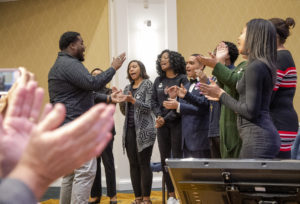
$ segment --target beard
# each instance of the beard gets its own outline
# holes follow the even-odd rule
[[[76,58],[80,61],[82,61],[80,62],[84,61],[84,56],[83,51],[78,51],[76,54]]]

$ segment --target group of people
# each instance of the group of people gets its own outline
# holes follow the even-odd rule
[[[125,52],[112,60],[111,67],[104,71],[96,67],[90,74],[83,64],[85,47],[80,34],[76,32],[67,32],[62,35],[59,42],[60,51],[56,61],[49,72],[48,79],[50,101],[54,106],[47,105],[42,116],[38,121],[43,93],[29,74],[23,70],[22,81],[17,84],[9,101],[1,125],[0,145],[5,147],[7,138],[22,137],[24,142],[18,142],[22,147],[15,155],[2,147],[0,156],[4,157],[5,167],[1,158],[1,177],[8,175],[0,185],[0,193],[8,191],[9,186],[18,181],[20,188],[27,189],[27,199],[39,199],[48,184],[59,176],[63,176],[60,197],[60,204],[77,203],[99,203],[101,198],[101,159],[105,167],[107,187],[107,194],[110,198],[110,204],[117,203],[113,147],[113,140],[109,140],[115,133],[112,123],[113,106],[104,104],[118,104],[125,117],[122,138],[123,148],[129,160],[130,176],[135,197],[133,204],[151,204],[152,172],[150,163],[154,143],[157,137],[163,174],[168,191],[168,204],[179,203],[165,162],[166,158],[264,158],[269,159],[278,158],[291,159],[291,147],[298,131],[298,118],[293,106],[297,77],[295,65],[291,53],[283,46],[290,33],[290,28],[296,25],[292,18],[283,19],[275,18],[269,20],[261,19],[252,19],[244,27],[238,40],[238,46],[228,41],[221,41],[209,58],[197,53],[190,55],[187,62],[180,53],[165,49],[157,56],[156,67],[158,76],[153,83],[149,80],[144,64],[138,60],[131,60],[127,67],[127,76],[129,83],[123,90],[115,88],[109,89],[105,87],[126,59]],[[207,77],[204,71],[206,67],[212,68],[213,78]],[[240,54],[246,60],[237,65],[233,65]],[[12,193],[8,193],[3,199],[8,202]],[[47,154],[42,153],[45,148],[49,148]],[[28,183],[32,179],[37,182]]]

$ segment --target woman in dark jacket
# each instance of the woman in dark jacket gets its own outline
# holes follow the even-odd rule
[[[262,19],[251,19],[247,24],[239,38],[238,43],[240,53],[246,56],[248,60],[248,64],[246,68],[244,76],[238,81],[237,88],[239,95],[239,100],[234,99],[216,85],[211,85],[201,84],[201,91],[211,99],[217,99],[223,104],[231,109],[238,114],[237,121],[238,130],[242,140],[242,146],[240,154],[240,158],[274,158],[278,154],[280,147],[280,138],[276,129],[271,119],[269,112],[270,101],[274,85],[276,81],[276,60],[277,58],[276,29],[270,21]]]
[[[166,183],[169,195],[168,203],[178,203],[177,199],[175,199],[174,187],[172,183],[171,179],[168,173],[165,168],[165,159],[173,157],[174,158],[182,158],[183,155],[182,150],[181,123],[181,119],[179,114],[174,110],[169,110],[163,107],[163,101],[168,100],[167,89],[175,85],[180,86],[181,84],[185,85],[188,81],[188,80],[185,74],[186,73],[185,66],[185,61],[183,57],[180,53],[173,51],[168,50],[164,50],[158,57],[156,62],[156,66],[157,72],[159,76],[155,80],[153,85],[152,104],[152,108],[154,113],[156,117],[156,124],[158,136],[158,143],[160,154],[163,173]]]

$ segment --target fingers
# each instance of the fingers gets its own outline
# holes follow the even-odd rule
[[[99,129],[103,131],[107,124],[105,123],[110,120],[108,119],[110,118],[112,119],[114,111],[115,111],[115,106],[113,105],[97,104],[84,114],[72,122],[60,128],[60,131],[62,131],[62,135],[66,138],[71,137],[74,139],[82,136],[87,134],[90,131],[94,131],[95,128],[99,130]],[[98,124],[95,126],[93,125]]]
[[[26,90],[26,94],[25,98],[23,102],[23,105],[22,110],[20,116],[22,117],[29,118],[29,117],[32,107],[34,100],[35,93],[37,86],[37,82],[31,81],[27,83]]]
[[[16,117],[20,116],[21,112],[22,112],[23,102],[24,101],[26,97],[27,91],[25,87],[25,86],[20,85],[15,89],[14,93],[9,101],[6,116],[5,118],[12,117]]]
[[[112,92],[114,92],[118,91],[118,90],[114,85],[112,88]]]
[[[132,96],[132,95],[131,91],[128,91],[128,95],[131,96]]]
[[[43,103],[44,93],[44,89],[43,89],[39,87],[39,88],[36,89],[34,96],[33,103],[30,113],[29,118],[33,120],[32,122],[36,122],[38,121],[41,110],[42,105]]]
[[[57,104],[56,104],[50,112],[51,113],[45,114],[47,115],[42,117],[44,117],[38,125],[38,129],[41,131],[49,131],[55,129],[60,126],[63,121],[64,121],[65,117],[66,110],[64,105],[59,103]],[[48,111],[49,111],[49,109],[45,111],[44,112],[44,113]]]
[[[40,118],[40,122],[41,121],[52,111],[53,107],[53,105],[49,103],[48,102],[45,106]]]

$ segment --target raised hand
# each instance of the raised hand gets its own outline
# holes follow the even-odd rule
[[[224,42],[220,42],[217,47],[216,57],[217,61],[223,64],[225,64],[225,61],[228,57],[229,59],[229,52],[228,47]]]
[[[184,98],[187,92],[187,90],[183,85],[182,83],[180,87],[180,89],[178,86],[178,90],[177,94],[178,92],[178,97],[183,98]]]
[[[194,70],[196,71],[195,72],[197,76],[198,76],[201,83],[207,83],[208,82],[208,78],[206,74],[202,69],[198,68]]]
[[[215,56],[211,53],[209,53],[210,57],[200,56],[202,55],[197,56],[197,60],[204,65],[209,67],[214,68],[216,65],[218,61],[217,60]]]
[[[48,185],[56,179],[70,172],[79,167],[85,162],[100,154],[105,148],[111,137],[110,131],[113,124],[113,114],[115,109],[114,105],[99,104],[94,106],[87,112],[75,120],[61,127],[59,127],[65,116],[65,107],[61,104],[56,104],[53,110],[36,126],[32,132],[31,137],[19,163],[9,176],[9,177],[22,180],[33,191],[38,199],[42,196]]]
[[[15,167],[21,156],[29,140],[31,132],[36,125],[40,114],[44,93],[43,89],[37,87],[37,83],[33,81],[24,81],[17,84],[10,98],[6,113],[4,119],[0,121],[0,155],[2,155],[1,164],[0,175],[2,171],[2,176],[6,175]],[[44,112],[49,112],[49,107],[48,105],[47,108]]]
[[[201,92],[208,100],[219,101],[219,99],[221,96],[225,91],[218,86],[213,80],[210,80],[211,84],[201,83],[200,84],[199,88]]]
[[[126,54],[125,52],[121,54],[117,57],[112,59],[114,60],[112,61],[111,65],[116,71],[121,67],[123,63],[126,59]]]
[[[177,108],[179,104],[179,102],[175,99],[173,99],[169,98],[168,101],[164,101],[163,104],[163,106],[167,109],[177,109]]]

